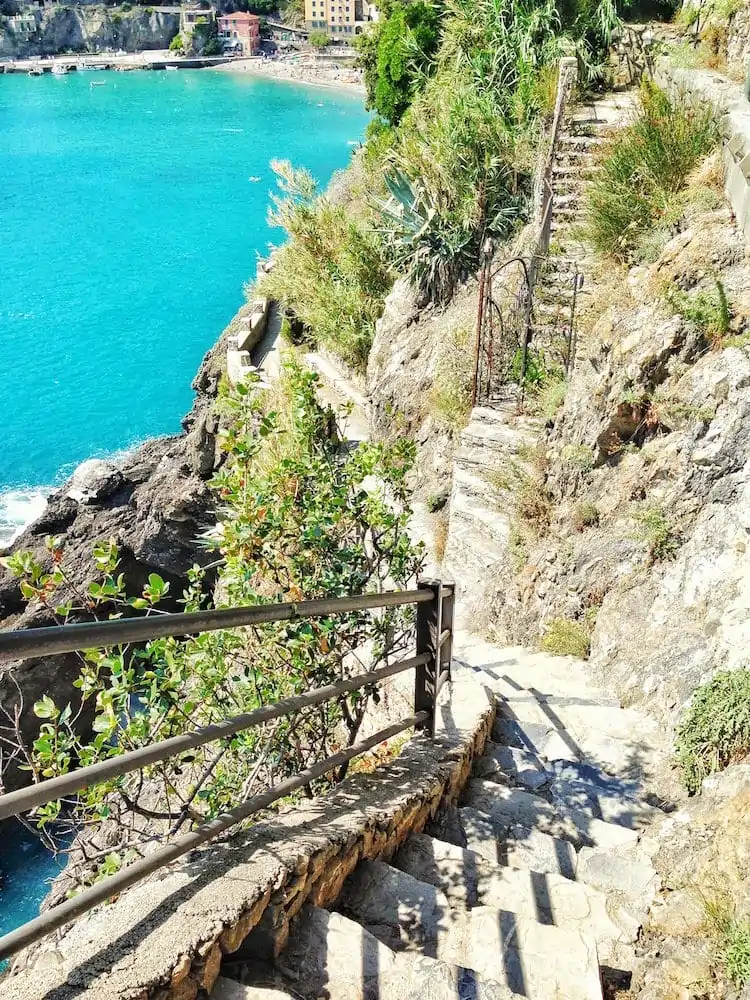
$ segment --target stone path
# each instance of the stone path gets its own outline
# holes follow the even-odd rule
[[[233,955],[211,995],[218,1000],[315,1000],[514,1000],[600,1000],[627,986],[636,961],[634,945],[647,910],[660,886],[650,859],[655,845],[648,837],[648,826],[664,815],[655,783],[671,751],[659,726],[634,710],[623,709],[589,682],[583,662],[510,648],[498,648],[468,633],[458,633],[453,685],[479,681],[494,692],[498,711],[492,737],[476,762],[458,807],[439,816],[424,833],[412,835],[390,862],[363,861],[347,880],[333,912],[306,905],[293,925],[288,947],[273,963],[257,964]]]

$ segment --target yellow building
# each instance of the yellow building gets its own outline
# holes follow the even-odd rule
[[[306,26],[312,30],[324,30],[334,39],[347,40],[349,36],[360,34],[373,22],[378,18],[377,6],[367,0],[305,0],[305,14]]]

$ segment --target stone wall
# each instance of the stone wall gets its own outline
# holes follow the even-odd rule
[[[439,725],[436,740],[416,735],[398,758],[371,774],[354,774],[329,795],[286,812],[222,842],[199,851],[122,895],[116,902],[91,913],[15,961],[14,974],[2,984],[2,1000],[70,1000],[83,997],[104,1000],[194,1000],[201,988],[210,991],[218,975],[223,956],[241,951],[242,957],[264,957],[282,950],[288,938],[290,923],[306,901],[324,907],[334,903],[345,880],[361,859],[390,859],[411,832],[420,831],[443,805],[454,805],[470,771],[473,759],[482,752],[495,716],[491,693],[467,677],[456,684],[449,700],[447,685],[438,711]]]

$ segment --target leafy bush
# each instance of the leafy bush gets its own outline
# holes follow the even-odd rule
[[[678,765],[682,773],[682,780],[689,792],[697,793],[705,777],[723,769],[733,762],[741,759],[750,752],[750,671],[746,669],[719,672],[707,683],[697,688],[685,717],[678,729],[676,739],[676,750]]]
[[[697,104],[683,97],[672,99],[653,84],[644,84],[641,89],[638,112],[632,124],[618,131],[604,148],[599,160],[599,169],[587,190],[586,233],[598,251],[622,260],[634,260],[638,254],[639,241],[669,215],[674,199],[697,164],[717,146],[721,138],[721,121],[712,106]]]
[[[315,48],[321,49],[326,47],[329,45],[330,41],[329,37],[325,31],[315,30],[310,32],[308,39],[309,44]]]
[[[375,109],[380,116],[392,125],[398,123],[409,106],[415,89],[418,85],[437,48],[440,35],[440,16],[436,7],[421,0],[415,0],[408,5],[398,2],[391,7],[389,15],[377,30],[376,71],[373,90],[369,100],[369,106]],[[365,78],[372,83],[373,79],[371,74]]]
[[[384,299],[392,282],[377,236],[365,223],[317,192],[317,186],[308,171],[294,169],[287,161],[271,161],[281,193],[272,196],[274,206],[269,215],[269,222],[284,229],[290,238],[275,254],[275,266],[258,287],[261,292],[286,304],[306,326],[313,341],[323,344],[356,368],[364,369],[374,334],[375,324],[382,312]]]
[[[183,40],[181,34],[177,33],[171,41],[169,45],[169,52],[184,52],[184,45]]]
[[[679,547],[680,541],[679,534],[662,506],[658,504],[643,504],[634,516],[638,527],[637,539],[647,543],[649,560],[651,564],[655,562],[672,558]]]
[[[692,295],[673,286],[666,290],[665,297],[670,306],[682,317],[696,324],[710,339],[719,340],[729,332],[731,318],[730,309],[723,283],[719,279],[715,279],[715,293],[700,292]]]
[[[590,650],[590,629],[584,624],[564,618],[557,618],[549,621],[546,625],[540,644],[542,651],[556,655],[565,656],[569,655],[584,659],[588,657]]]
[[[581,501],[574,507],[571,520],[575,530],[581,532],[586,528],[598,525],[599,521],[599,511],[596,505],[590,501]]]
[[[456,430],[463,428],[468,421],[471,410],[473,383],[473,354],[470,348],[470,335],[467,329],[450,330],[449,335],[443,339],[441,353],[436,367],[433,384],[429,398],[430,410],[439,421]]]
[[[233,388],[222,386],[224,464],[212,482],[220,509],[219,530],[206,542],[222,554],[217,593],[227,605],[254,605],[379,591],[409,585],[422,566],[422,551],[409,541],[405,479],[414,460],[414,446],[403,439],[391,446],[363,444],[353,452],[342,451],[335,414],[316,403],[317,377],[291,358],[285,362],[281,384],[266,392],[253,374]],[[413,608],[361,613],[150,641],[146,648],[93,650],[82,655],[79,683],[84,709],[94,714],[93,737],[83,736],[76,712],[46,696],[34,706],[42,728],[34,745],[19,748],[36,780],[68,772],[76,759],[91,764],[331,682],[401,654],[413,641]],[[237,802],[355,741],[367,706],[377,692],[366,690],[246,731],[121,778],[101,783],[61,803],[45,806],[33,815],[50,842],[84,826],[107,824],[108,852],[103,862],[75,873],[84,882],[123,865],[156,836],[172,837],[218,815]],[[170,585],[153,573],[139,594],[125,593],[116,544],[109,540],[94,547],[97,574],[81,599],[86,615],[157,614]],[[82,610],[71,603],[65,553],[58,539],[50,539],[53,568],[48,573],[27,552],[8,559],[27,599],[53,609],[63,622]],[[183,602],[188,613],[213,606],[203,591],[203,572],[195,567]],[[344,777],[340,770],[315,783],[313,793]],[[376,476],[381,485],[365,492],[361,483]],[[3,721],[3,745],[16,733]]]

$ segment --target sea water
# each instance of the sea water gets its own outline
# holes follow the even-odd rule
[[[283,235],[265,224],[270,191],[275,187],[270,160],[287,159],[310,170],[322,185],[347,162],[368,121],[361,98],[337,91],[210,71],[179,71],[0,77],[0,443],[0,544],[42,510],[46,493],[87,457],[112,455],[151,436],[177,432],[192,399],[190,385],[201,359],[243,300],[243,285],[255,272],[256,258]],[[0,832],[0,935],[33,917],[59,865],[33,837],[14,824],[5,824]]]
[[[256,257],[284,235],[265,223],[270,191],[275,187],[270,160],[287,159],[310,170],[322,186],[347,162],[368,121],[361,97],[344,92],[216,71],[73,73],[63,77],[13,75],[0,77],[0,347],[2,351],[0,481],[0,544],[41,511],[48,488],[61,482],[81,461],[130,448],[147,437],[180,431],[180,417],[191,407],[191,381],[203,356],[242,302],[244,284],[255,272]]]

